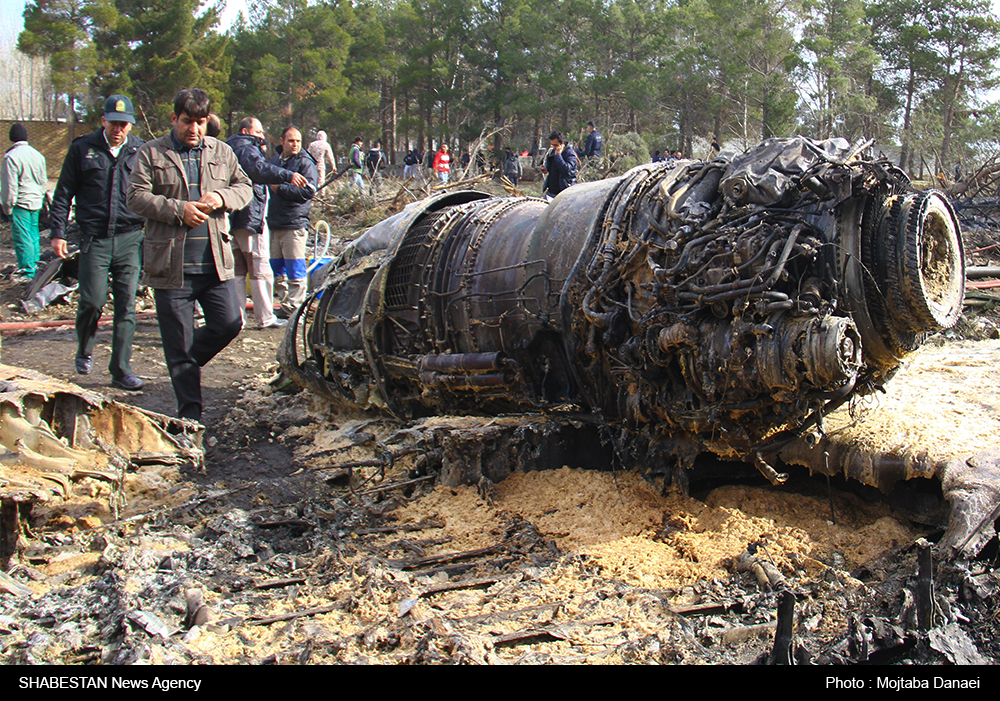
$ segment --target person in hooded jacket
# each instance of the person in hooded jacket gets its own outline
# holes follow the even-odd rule
[[[249,277],[255,319],[261,328],[274,328],[284,326],[286,322],[276,317],[273,310],[273,273],[270,266],[269,238],[264,219],[268,185],[290,184],[301,188],[309,184],[302,174],[266,161],[264,153],[265,146],[264,133],[261,122],[256,117],[245,117],[238,125],[239,132],[230,137],[226,142],[233,150],[241,167],[253,183],[253,198],[247,207],[230,215],[235,274],[241,303],[241,309],[245,310],[247,279]]]
[[[336,162],[332,148],[329,143],[327,133],[320,129],[316,134],[316,139],[308,145],[307,150],[316,162],[318,173],[318,180],[319,184],[324,184],[326,176],[326,165],[329,163],[331,173],[336,171]]]
[[[503,165],[503,173],[511,182],[516,188],[519,184],[519,181],[523,174],[523,168],[520,163],[518,156],[509,148],[507,148],[505,158]]]

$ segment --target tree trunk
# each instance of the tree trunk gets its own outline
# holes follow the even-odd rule
[[[67,121],[68,139],[70,145],[75,138],[75,111],[74,106],[75,97],[72,93],[67,96],[67,104],[68,108]]]
[[[397,140],[397,124],[398,122],[397,111],[396,81],[394,75],[390,81],[389,125],[388,142],[387,146],[389,163],[394,165],[396,164]]]
[[[494,127],[497,131],[493,139],[494,154],[500,154],[503,143],[503,136],[500,131],[504,125],[504,120],[500,106],[496,101],[499,94],[502,88],[500,76],[498,71],[496,81],[494,87],[494,96],[495,104],[493,113]]]
[[[529,152],[533,159],[538,156],[538,145],[540,144],[541,136],[541,126],[542,118],[540,114],[536,114],[534,123],[531,147]]]
[[[950,145],[954,124],[955,109],[962,89],[963,79],[963,75],[961,71],[954,77],[954,89],[947,89],[946,93],[948,100],[945,110],[943,122],[943,135],[940,154],[940,164],[938,172],[942,172],[947,167],[950,154]],[[946,88],[950,87],[946,84]]]
[[[899,164],[901,168],[906,169],[906,165],[911,155],[910,151],[911,147],[911,132],[912,104],[913,100],[915,77],[914,72],[911,68],[907,86],[906,104],[904,110],[904,122],[901,143],[901,148]]]

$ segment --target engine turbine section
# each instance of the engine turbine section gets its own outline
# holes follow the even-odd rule
[[[533,198],[499,198],[471,191],[449,193],[418,202],[370,229],[318,275],[313,295],[296,314],[279,353],[284,372],[335,402],[358,408],[379,407],[398,416],[552,410],[587,412],[601,424],[619,428],[619,439],[689,462],[701,450],[752,460],[775,481],[766,459],[851,397],[878,389],[930,332],[954,325],[961,313],[964,291],[964,259],[958,220],[943,193],[913,190],[905,174],[888,163],[864,160],[845,140],[771,139],[740,156],[642,165],[620,177],[573,186],[548,203]]]

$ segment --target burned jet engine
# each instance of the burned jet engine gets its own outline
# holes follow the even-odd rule
[[[581,184],[564,191],[550,203],[530,198],[499,198],[473,191],[453,192],[418,202],[369,230],[321,272],[315,292],[295,316],[279,355],[284,371],[297,382],[337,402],[360,408],[375,406],[399,416],[569,409],[583,412],[683,464],[702,451],[754,461],[774,481],[767,457],[853,396],[877,390],[931,331],[953,326],[961,312],[964,292],[963,252],[958,222],[950,204],[939,191],[914,191],[904,173],[887,163],[867,161],[844,140],[771,139],[741,156],[641,165],[620,177]]]

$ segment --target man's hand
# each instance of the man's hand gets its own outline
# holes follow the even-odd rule
[[[294,173],[291,179],[290,183],[295,187],[301,188],[308,185],[308,180],[304,176],[299,173]]]
[[[188,227],[193,228],[206,221],[213,212],[223,207],[223,202],[221,198],[217,193],[210,192],[203,195],[196,201],[190,201],[185,203],[183,220]]]
[[[209,214],[218,209],[223,208],[223,202],[221,197],[215,192],[209,192],[202,195],[196,202],[205,213]]]
[[[68,257],[66,241],[61,238],[52,238],[50,241],[52,249],[57,256],[64,259]]]
[[[207,205],[198,201],[189,201],[184,204],[183,219],[184,224],[190,228],[193,228],[205,222],[209,217],[209,212],[212,210],[205,211]]]
[[[554,152],[557,154],[562,154],[565,147],[565,144],[561,143],[554,147]]]

